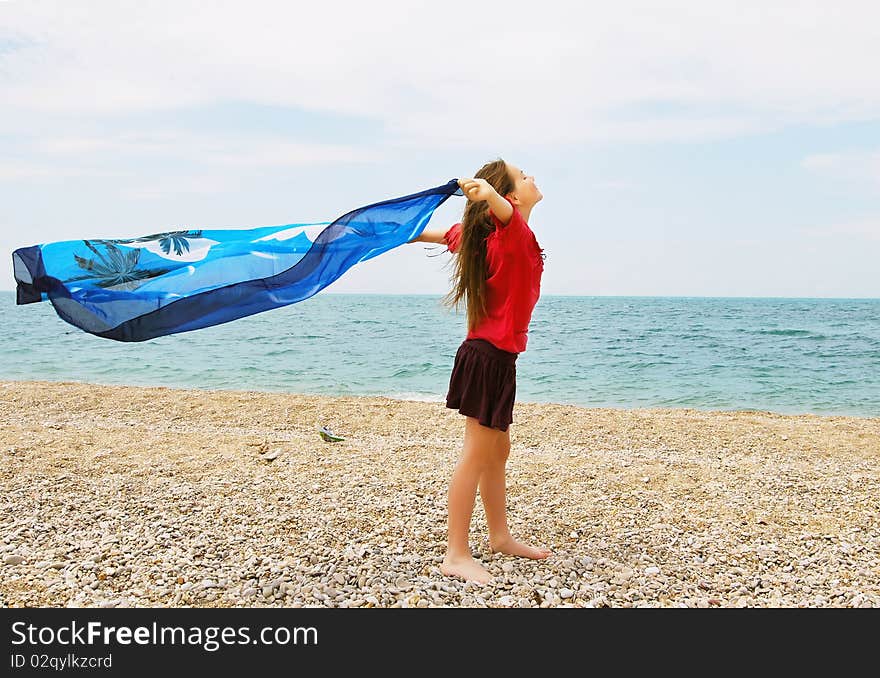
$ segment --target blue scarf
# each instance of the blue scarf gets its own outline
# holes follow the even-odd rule
[[[455,178],[444,185],[356,209],[330,222],[276,226],[242,230],[182,230],[129,239],[103,239],[64,241],[16,249],[13,253],[14,274],[17,284],[17,305],[49,300],[61,319],[93,335],[120,341],[135,342],[216,325],[307,299],[340,277],[350,267],[406,243],[421,234],[434,211],[452,195],[463,195]]]

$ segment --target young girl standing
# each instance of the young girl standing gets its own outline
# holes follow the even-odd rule
[[[486,583],[491,579],[489,572],[473,559],[467,538],[478,486],[484,507],[491,551],[537,559],[548,557],[552,552],[516,541],[508,529],[506,513],[505,465],[511,449],[509,432],[516,391],[516,357],[526,348],[528,325],[539,296],[544,254],[527,222],[534,206],[543,198],[533,178],[520,169],[499,159],[484,165],[473,177],[458,180],[467,201],[462,221],[446,231],[427,229],[414,241],[444,243],[454,257],[453,288],[443,301],[456,308],[466,300],[468,332],[455,357],[445,406],[466,416],[463,450],[450,482],[448,501],[448,550],[440,569],[446,575]]]

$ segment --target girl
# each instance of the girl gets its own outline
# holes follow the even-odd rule
[[[484,506],[491,550],[534,559],[547,558],[552,552],[515,541],[509,530],[506,517],[505,466],[510,450],[509,430],[516,392],[516,357],[526,348],[528,325],[539,296],[544,254],[527,223],[533,207],[543,198],[533,178],[500,158],[483,166],[474,176],[458,182],[468,202],[461,222],[446,231],[426,229],[415,241],[442,243],[456,255],[454,261],[453,288],[443,302],[456,309],[466,299],[468,332],[455,357],[445,406],[466,416],[463,450],[450,482],[448,501],[448,550],[440,569],[444,575],[485,583],[492,579],[488,571],[473,559],[467,539],[478,486]]]

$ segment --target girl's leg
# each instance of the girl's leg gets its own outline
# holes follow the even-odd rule
[[[509,429],[498,436],[497,445],[479,481],[479,489],[485,512],[488,526],[490,547],[492,551],[505,553],[535,559],[547,558],[552,553],[548,549],[532,547],[516,541],[510,533],[507,522],[506,511],[506,486],[505,469],[510,450]]]
[[[506,513],[506,487],[505,472],[506,462],[510,452],[509,427],[507,432],[500,432],[496,442],[496,447],[491,455],[490,460],[480,478],[479,489],[485,512],[490,541],[490,545],[509,537]]]
[[[497,440],[501,432],[493,428],[482,426],[475,417],[466,417],[463,450],[450,482],[448,502],[448,551],[440,569],[443,574],[486,583],[491,579],[489,572],[473,559],[468,542],[470,524],[480,478],[497,448]]]

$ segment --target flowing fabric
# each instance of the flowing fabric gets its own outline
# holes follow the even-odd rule
[[[340,277],[349,268],[412,240],[423,231],[434,211],[451,195],[463,195],[455,178],[445,184],[410,195],[358,208],[330,222],[265,227],[246,230],[182,230],[129,239],[64,241],[17,249],[12,253],[18,305],[49,300],[61,319],[89,333],[109,339],[132,342],[208,327],[308,299]]]

